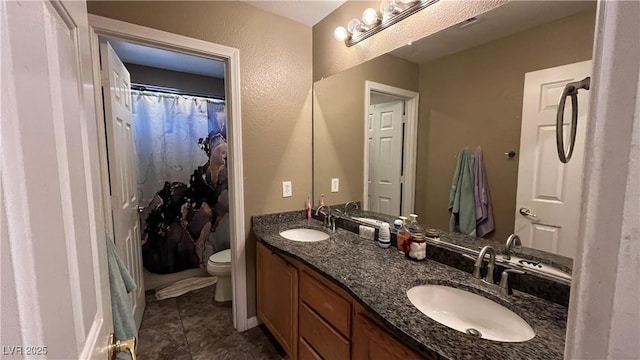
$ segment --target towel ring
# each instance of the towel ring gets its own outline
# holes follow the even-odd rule
[[[582,80],[577,82],[571,82],[566,85],[564,89],[558,106],[556,120],[556,140],[558,157],[562,163],[568,163],[572,155],[574,148],[577,128],[578,104],[577,94],[579,89],[589,90],[590,86],[590,77],[587,77]],[[572,113],[569,148],[568,151],[568,155],[565,151],[564,140],[563,121],[566,97],[571,95]]]

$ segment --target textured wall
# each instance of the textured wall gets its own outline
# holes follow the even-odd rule
[[[320,22],[313,27],[313,77],[314,81],[334,74],[403,46],[410,41],[414,41],[447,28],[462,21],[495,8],[509,1],[507,0],[441,0],[429,7],[351,47],[346,47],[344,43],[335,40],[333,36],[334,29],[338,26],[346,27],[347,22],[353,18],[360,18],[364,10],[369,7],[379,8],[379,1],[353,1],[348,1]]]
[[[206,95],[217,98],[225,98],[224,79],[200,75],[174,71],[139,65],[135,64],[125,63],[125,65],[129,71],[131,76],[131,82],[134,83],[159,86],[179,89],[190,93]]]
[[[500,240],[505,239],[513,231],[517,184],[518,158],[509,161],[503,154],[510,150],[519,151],[524,81],[524,73],[547,68],[591,59],[595,24],[595,11],[588,11],[545,24],[421,65],[420,70],[420,96],[416,201],[416,210],[429,224],[447,230],[449,221],[448,202],[449,191],[456,162],[454,155],[467,146],[472,152],[479,144],[484,150],[485,166],[493,202],[496,230],[492,237]]]
[[[314,83],[314,200],[317,205],[320,194],[324,194],[326,204],[333,204],[356,200],[362,201],[363,193],[364,119],[365,81],[368,80],[412,91],[418,91],[418,65],[390,55],[384,55],[330,77]],[[335,177],[340,178],[340,192],[330,193],[330,179]]]
[[[240,2],[210,1],[188,2],[143,1],[137,2],[114,1],[88,2],[88,12],[95,14],[237,48],[240,50],[244,172],[245,208],[247,238],[246,249],[248,298],[248,316],[255,315],[255,240],[250,233],[250,216],[257,214],[304,208],[307,195],[311,193],[311,157],[311,96],[312,74],[311,28],[301,24],[263,11]],[[291,180],[293,184],[293,198],[281,198],[281,184],[282,180]]]

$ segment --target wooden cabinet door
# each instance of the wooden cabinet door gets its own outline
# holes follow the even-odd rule
[[[386,333],[384,330],[361,314],[357,313],[354,319],[354,328],[352,340],[352,349],[353,359],[358,360],[398,360],[421,359],[399,342]]]
[[[270,250],[258,241],[257,246],[257,311],[260,318],[287,353],[291,359],[297,359],[298,287],[298,272],[296,268],[281,256]]]

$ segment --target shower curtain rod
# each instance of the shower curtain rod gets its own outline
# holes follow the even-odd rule
[[[224,97],[217,96],[201,93],[184,91],[179,89],[173,88],[169,88],[151,85],[132,83],[130,87],[132,90],[157,92],[162,93],[176,95],[182,95],[195,97],[226,101]]]

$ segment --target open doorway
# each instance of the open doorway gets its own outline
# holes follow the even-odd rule
[[[364,180],[363,209],[396,216],[413,212],[415,184],[415,158],[417,142],[416,138],[418,106],[418,93],[370,81],[365,81],[365,119]]]
[[[244,254],[244,211],[242,202],[241,135],[239,97],[238,50],[98,16],[90,16],[94,79],[102,79],[102,88],[96,83],[96,100],[98,104],[98,126],[104,130],[102,165],[107,232],[128,250],[120,252],[141,289],[160,288],[185,278],[216,276],[218,289],[223,278],[228,281],[225,292],[215,296],[220,301],[232,300],[234,325],[240,332],[252,326],[246,316],[246,284]],[[144,307],[144,294],[138,307]],[[128,218],[134,218],[127,227]]]
[[[107,163],[113,222],[113,238],[119,254],[138,286],[130,295],[135,320],[139,327],[145,302],[144,290],[156,290],[156,298],[160,300],[216,283],[216,302],[232,301],[231,281],[226,123],[224,83],[224,62],[137,44],[114,38],[99,37],[103,84],[103,100]]]

